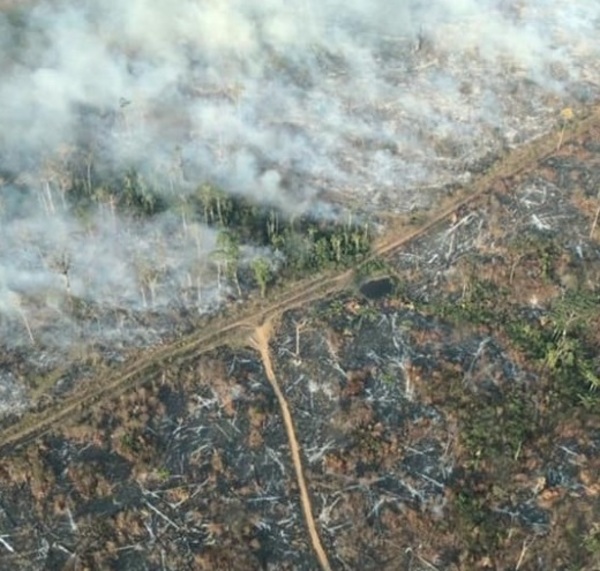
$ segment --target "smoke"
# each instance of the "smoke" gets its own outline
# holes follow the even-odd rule
[[[60,313],[65,292],[102,306],[136,309],[167,307],[175,301],[203,310],[216,299],[214,278],[207,275],[206,257],[215,248],[215,233],[170,210],[141,222],[103,205],[82,221],[68,201],[68,184],[61,179],[61,165],[81,150],[98,169],[133,169],[144,174],[166,197],[183,196],[204,182],[293,211],[316,208],[339,196],[375,208],[405,209],[426,203],[434,196],[426,190],[463,177],[487,154],[544,132],[562,107],[597,97],[600,83],[600,4],[594,0],[396,0],[259,0],[133,0],[123,3],[50,0],[0,3],[0,168],[6,179],[0,189],[0,312],[14,325],[13,315],[28,316],[35,336],[35,317],[41,310]],[[26,305],[32,295],[38,306]]]

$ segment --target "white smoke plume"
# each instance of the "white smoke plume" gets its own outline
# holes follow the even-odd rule
[[[284,0],[135,0],[126,2],[45,0],[0,2],[0,171],[5,178],[0,190],[0,310],[5,328],[26,322],[20,334],[24,341],[37,336],[36,318],[42,313],[61,313],[61,297],[67,288],[74,295],[101,305],[139,309],[165,307],[175,300],[203,309],[211,298],[209,283],[202,284],[205,254],[215,248],[215,233],[169,211],[140,223],[113,211],[108,202],[83,221],[72,211],[59,165],[73,150],[84,149],[95,166],[136,170],[157,181],[165,196],[188,192],[207,181],[228,191],[298,211],[337,196],[369,205],[400,210],[428,203],[429,189],[468,176],[469,169],[488,153],[518,143],[547,129],[561,107],[594,99],[600,88],[600,4],[595,0]]]

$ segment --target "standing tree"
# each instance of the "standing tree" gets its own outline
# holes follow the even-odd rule
[[[215,252],[219,259],[224,262],[227,277],[234,281],[239,296],[242,295],[238,277],[238,270],[240,259],[240,248],[238,239],[234,234],[226,230],[221,230],[217,237],[217,251]]]
[[[333,247],[334,251],[335,259],[336,263],[341,263],[342,259],[342,248],[343,240],[342,236],[337,234],[333,234],[331,238],[331,243]]]
[[[271,209],[267,221],[267,231],[268,239],[273,246],[275,242],[280,233],[279,230],[279,222],[277,212],[273,209]]]
[[[269,282],[272,276],[272,272],[271,267],[268,261],[263,257],[258,257],[253,260],[251,265],[254,272],[255,278],[258,284],[260,289],[261,295],[264,298],[266,294],[266,289]]]
[[[198,188],[197,194],[202,204],[203,210],[204,220],[203,220],[206,224],[210,224],[214,221],[215,217],[213,206],[214,188],[208,184],[204,184]]]

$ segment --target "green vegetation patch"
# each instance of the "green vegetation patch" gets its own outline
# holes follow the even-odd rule
[[[589,409],[600,404],[600,360],[597,355],[595,339],[597,335],[595,321],[600,311],[600,291],[581,288],[565,290],[557,297],[550,300],[545,307],[524,307],[514,302],[511,286],[478,277],[475,271],[468,276],[468,286],[461,295],[437,296],[433,302],[422,306],[422,310],[458,324],[486,327],[492,335],[503,334],[537,369],[538,373],[550,380],[550,397],[559,408],[577,406],[582,406]],[[554,278],[554,257],[541,257],[541,263],[549,280]],[[561,252],[551,243],[542,249],[546,254],[555,256]]]

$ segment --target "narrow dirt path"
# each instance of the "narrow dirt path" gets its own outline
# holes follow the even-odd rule
[[[256,328],[251,338],[251,344],[260,354],[266,375],[276,395],[283,419],[293,463],[300,496],[301,505],[312,546],[322,571],[332,571],[325,549],[321,542],[312,510],[312,506],[303,470],[300,452],[300,448],[297,438],[291,413],[286,399],[281,389],[274,373],[268,344],[271,333],[271,322],[265,322],[264,324]]]

